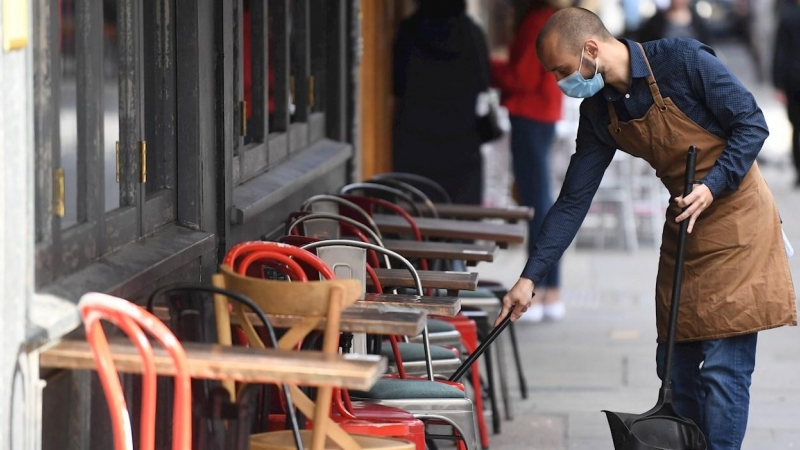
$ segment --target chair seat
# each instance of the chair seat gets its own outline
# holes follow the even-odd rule
[[[425,360],[423,343],[411,343],[399,342],[398,346],[404,363],[408,362],[423,361]],[[453,351],[444,347],[435,345],[431,345],[430,350],[431,360],[447,360],[456,358]],[[396,362],[391,345],[385,343],[381,348],[381,355],[386,357],[390,363]]]
[[[428,318],[427,323],[428,333],[435,333],[450,332],[455,331],[455,327],[451,324],[442,320]]]
[[[250,450],[294,450],[297,448],[291,431],[285,430],[251,435],[250,444]],[[415,446],[413,443],[403,440],[391,438],[367,436],[363,435],[351,435],[357,442],[362,449],[367,450],[375,449],[378,450],[415,450]],[[301,435],[304,447],[310,448],[312,437],[312,430],[302,430]],[[337,450],[341,448],[328,438],[325,444],[325,450]]]
[[[409,399],[437,399],[452,398],[465,399],[465,392],[453,386],[440,382],[421,379],[409,379],[383,378],[378,380],[374,386],[368,391],[364,392],[358,391],[351,391],[350,395],[355,398],[388,400]]]

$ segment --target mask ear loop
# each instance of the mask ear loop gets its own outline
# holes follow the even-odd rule
[[[577,70],[578,75],[585,80],[587,80],[587,79],[583,77],[580,71],[582,67],[582,63],[584,58],[585,52],[585,44],[582,50],[579,64],[579,68]],[[599,65],[597,61],[594,62],[595,66],[595,70],[594,74],[592,78],[596,77],[599,71]]]

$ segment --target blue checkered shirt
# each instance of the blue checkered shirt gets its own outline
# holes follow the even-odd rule
[[[663,97],[670,97],[677,107],[693,121],[710,132],[727,140],[727,146],[708,174],[701,180],[716,198],[723,191],[735,190],[753,163],[769,133],[764,117],[753,96],[716,56],[711,48],[693,39],[663,39],[642,44]],[[654,103],[646,79],[649,73],[646,62],[635,42],[622,40],[629,47],[632,79],[628,93],[623,93],[608,85],[596,95],[583,101],[580,108],[580,119],[575,152],[572,156],[559,197],[547,215],[536,239],[534,249],[521,275],[538,283],[558,260],[574,238],[587,213],[604,173],[611,161],[616,150],[616,143],[607,128],[610,122],[606,101],[612,101],[620,121],[627,121],[642,117]]]

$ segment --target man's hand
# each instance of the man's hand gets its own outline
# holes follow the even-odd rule
[[[516,321],[528,308],[532,302],[534,287],[534,283],[529,279],[521,277],[508,293],[503,297],[503,308],[493,326],[498,326],[512,308],[514,308],[511,319],[512,322]]]
[[[702,212],[710,206],[714,199],[713,195],[708,187],[703,184],[696,185],[690,194],[686,197],[680,196],[674,199],[677,205],[682,208],[688,208],[676,217],[676,222],[681,222],[689,217],[688,233],[692,233],[693,228],[696,220]]]

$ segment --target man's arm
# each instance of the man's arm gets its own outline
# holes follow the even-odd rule
[[[608,146],[598,139],[592,127],[589,114],[597,114],[594,112],[588,113],[584,109],[585,101],[581,107],[581,111],[578,134],[576,141],[576,153],[572,155],[561,191],[555,203],[545,218],[538,237],[529,236],[529,239],[536,239],[534,249],[521,276],[537,282],[547,274],[552,266],[558,261],[575,236],[586,215],[604,174],[614,155],[615,149]]]
[[[527,238],[536,240],[534,249],[519,280],[503,299],[503,308],[496,323],[497,325],[513,306],[512,320],[518,319],[531,303],[534,284],[539,282],[557,262],[574,238],[586,215],[604,174],[614,155],[615,149],[606,145],[597,138],[589,118],[594,112],[587,111],[587,100],[581,106],[581,115],[576,143],[576,153],[572,156],[559,197],[549,211],[540,230],[538,237],[531,236]]]
[[[710,53],[708,47],[702,46],[698,52],[690,52],[687,58],[687,70],[695,94],[711,111],[728,136],[727,146],[710,171],[701,181],[708,187],[715,199],[725,191],[736,190],[753,163],[769,133],[765,119],[753,96],[716,57]]]

